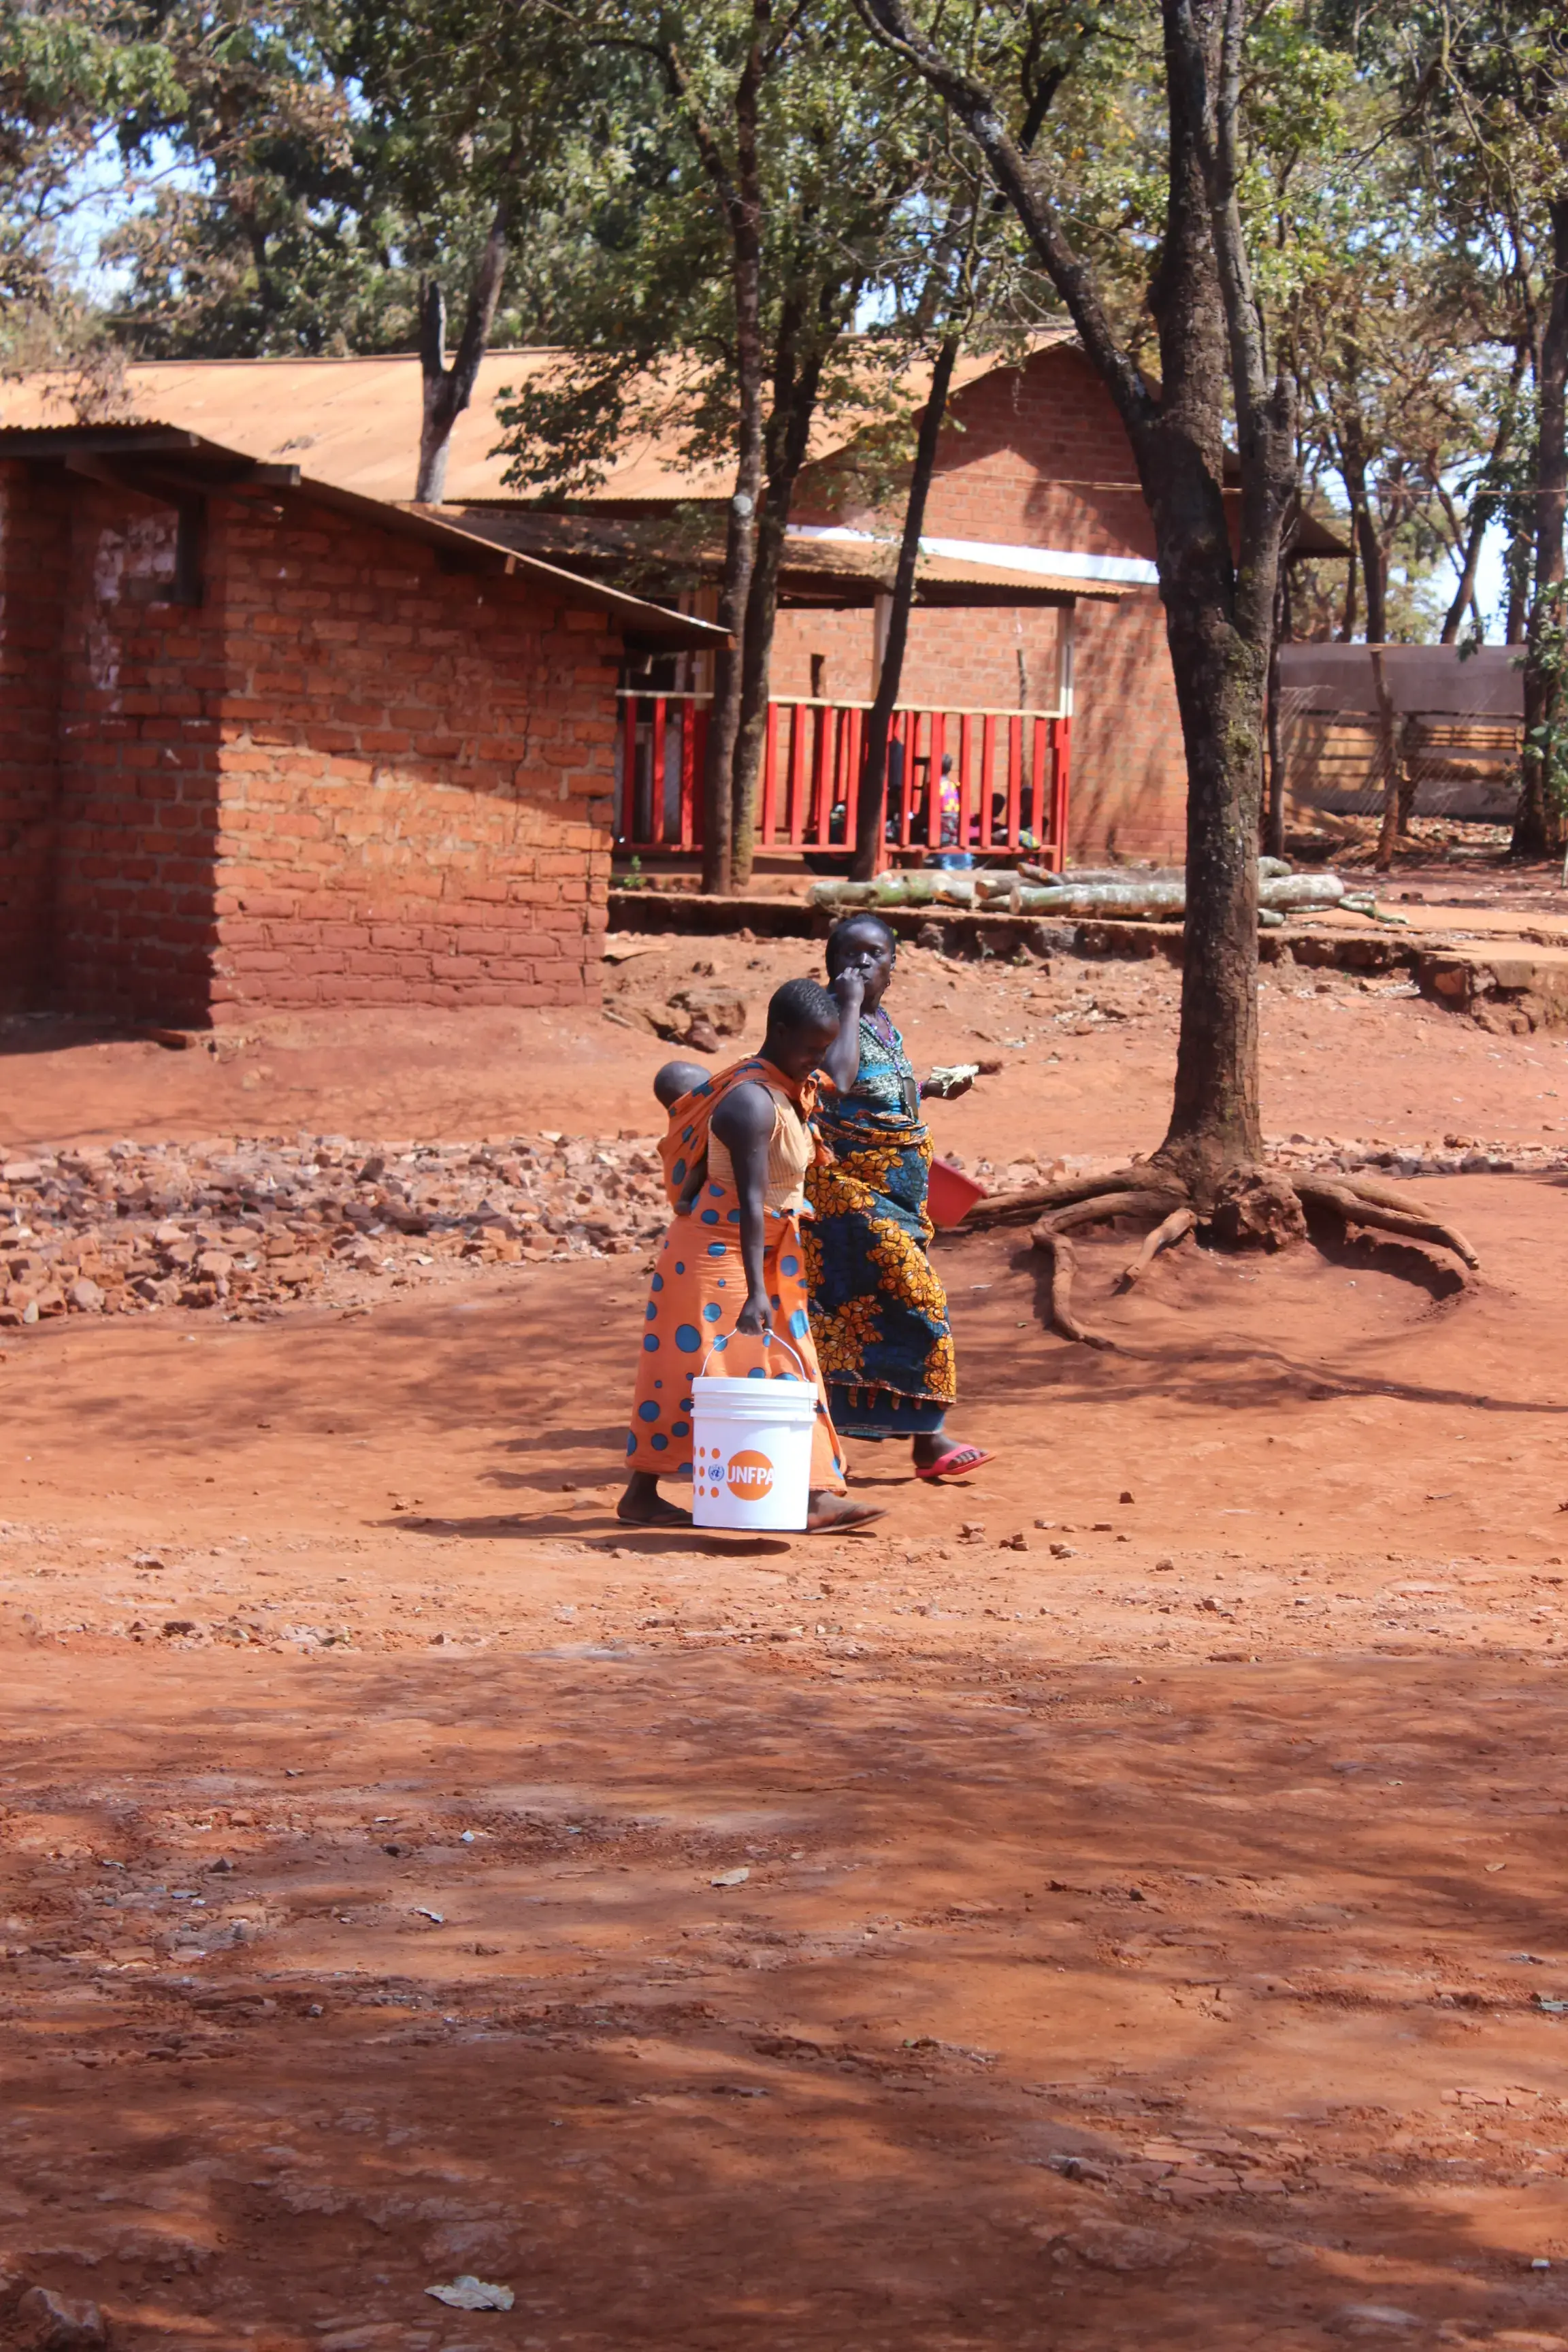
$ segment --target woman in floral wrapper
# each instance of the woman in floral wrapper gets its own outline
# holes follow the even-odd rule
[[[805,1187],[815,1217],[804,1234],[812,1330],[838,1433],[869,1440],[912,1439],[915,1475],[932,1481],[974,1471],[994,1457],[945,1433],[945,1414],[957,1391],[945,1291],[928,1257],[933,1228],[925,1207],[932,1148],[921,1111],[921,1092],[900,1034],[881,1007],[897,955],[894,935],[878,917],[857,914],[836,925],[826,946],[829,983],[840,1012],[839,1035],[821,1064],[828,1081],[813,1122],[833,1156],[809,1171]]]

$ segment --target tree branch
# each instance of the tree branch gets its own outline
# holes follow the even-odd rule
[[[1100,299],[1089,268],[1070,244],[1058,212],[996,112],[987,87],[952,64],[915,26],[902,0],[856,0],[857,9],[873,36],[909,63],[946,102],[984,156],[996,184],[1012,205],[1048,277],[1066,306],[1088,353],[1110,390],[1136,447],[1158,415],[1158,407],[1127,351],[1116,337]]]

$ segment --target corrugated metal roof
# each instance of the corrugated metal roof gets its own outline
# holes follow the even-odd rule
[[[119,406],[126,422],[171,421],[262,461],[300,463],[314,478],[377,499],[409,500],[416,486],[422,402],[421,369],[417,355],[138,362],[127,367]],[[444,498],[456,504],[528,496],[504,484],[508,458],[491,454],[502,432],[494,411],[509,389],[569,375],[577,356],[558,348],[491,351],[482,362],[471,405],[455,421]],[[681,455],[682,431],[631,431],[605,479],[589,495],[605,502],[726,498],[733,487],[733,462],[689,462]],[[69,379],[58,375],[34,375],[0,387],[0,424],[9,427],[71,423]],[[811,455],[818,458],[843,446],[877,413],[870,398],[865,410],[818,420]],[[680,375],[674,365],[646,379],[648,402],[674,404]],[[922,397],[931,369],[923,363],[888,376],[908,400]],[[954,390],[997,367],[995,354],[965,354],[955,371]],[[1065,331],[1037,339],[1040,346],[1071,338]]]
[[[300,468],[296,480],[279,478],[294,470],[289,459],[254,461],[244,453],[160,419],[136,425],[20,424],[8,417],[0,425],[0,457],[65,459],[79,454],[110,465],[133,488],[140,473],[151,496],[162,495],[172,477],[195,488],[240,488],[251,479],[275,495],[300,497],[438,547],[448,558],[470,567],[531,578],[571,605],[603,611],[641,643],[700,649],[729,642],[725,631],[619,588],[472,531],[447,510],[377,499],[332,482],[313,479]]]

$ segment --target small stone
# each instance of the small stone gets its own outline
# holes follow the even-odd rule
[[[1085,2225],[1070,2232],[1052,2235],[1051,2252],[1057,2261],[1074,2256],[1090,2267],[1121,2274],[1170,2268],[1187,2252],[1191,2241],[1163,2232],[1108,2221]]]
[[[26,2331],[23,2338],[30,2352],[73,2352],[74,2347],[102,2347],[109,2343],[109,2332],[99,2307],[89,2301],[71,2301],[45,2287],[34,2286],[22,2296],[17,2306],[17,2317]]]
[[[1131,1491],[1123,1489],[1120,1494],[1119,1500],[1121,1505],[1132,1504],[1135,1498]]]
[[[1061,1541],[1053,1541],[1049,1547],[1052,1556],[1060,1559],[1071,1559],[1079,1556],[1077,1548]]]
[[[1153,1561],[1153,1568],[1156,1572],[1169,1572],[1174,1570],[1175,1564],[1174,1559],[1167,1556],[1163,1556]]]
[[[984,1533],[984,1522],[977,1520],[970,1520],[961,1523],[961,1539],[972,1542],[983,1539]]]
[[[1021,1530],[1004,1541],[1002,1548],[1008,1549],[1020,1552],[1026,1552],[1029,1548],[1026,1535]]]
[[[8,1183],[35,1184],[42,1181],[44,1171],[37,1160],[14,1160],[0,1166],[0,1177]]]
[[[101,1311],[107,1295],[97,1284],[85,1276],[71,1284],[67,1293],[68,1305],[79,1312],[92,1313]]]
[[[715,1887],[729,1888],[745,1884],[749,1879],[750,1874],[748,1866],[740,1866],[713,1875],[709,1883]]]
[[[472,2274],[462,2274],[450,2284],[433,2285],[425,2290],[427,2295],[452,2308],[467,2311],[510,2311],[513,2308],[514,2295],[510,2287],[481,2281]]]
[[[197,1272],[213,1280],[226,1278],[233,1269],[234,1257],[225,1250],[215,1248],[202,1251],[195,1261]]]

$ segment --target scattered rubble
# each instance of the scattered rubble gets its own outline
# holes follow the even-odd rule
[[[148,1312],[168,1307],[220,1307],[231,1318],[251,1318],[306,1298],[340,1305],[371,1299],[454,1263],[487,1265],[626,1253],[658,1239],[666,1212],[654,1137],[595,1139],[549,1134],[488,1142],[367,1143],[339,1136],[142,1145],[129,1141],[13,1159],[0,1166],[0,1326],[26,1326],[60,1315]]]
[[[654,1135],[597,1139],[547,1133],[494,1141],[368,1142],[338,1136],[231,1139],[40,1151],[0,1164],[0,1328],[29,1327],[54,1318],[217,1308],[230,1319],[254,1319],[300,1304],[353,1307],[468,1267],[626,1254],[658,1244],[667,1215]],[[1286,1173],[1383,1171],[1394,1178],[1568,1171],[1568,1150],[1448,1133],[1439,1147],[1297,1135],[1267,1140],[1269,1156]],[[991,1192],[1007,1192],[1089,1164],[1043,1154],[1001,1166],[982,1159],[975,1169]]]

